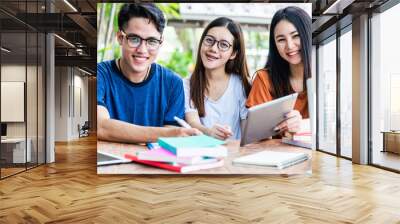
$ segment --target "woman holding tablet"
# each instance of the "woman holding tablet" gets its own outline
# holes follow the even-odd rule
[[[230,137],[236,139],[240,139],[241,135],[241,130],[240,128],[241,120],[246,119],[247,111],[245,104],[247,96],[250,90],[249,76],[246,58],[245,57],[245,49],[242,31],[239,24],[226,17],[221,17],[212,21],[205,29],[201,37],[199,47],[196,64],[193,73],[189,79],[184,80],[185,98],[185,120],[194,128],[196,128],[208,135],[220,139],[226,139]]]
[[[297,92],[299,94],[294,107],[294,110],[286,115],[287,119],[282,122],[274,129],[277,133],[282,134],[294,133],[299,131],[302,118],[308,118],[309,116],[306,86],[306,80],[311,77],[311,17],[303,10],[297,7],[287,7],[276,12],[271,21],[269,50],[268,59],[265,68],[257,71],[255,77],[252,88],[246,103],[247,108],[260,104]]]

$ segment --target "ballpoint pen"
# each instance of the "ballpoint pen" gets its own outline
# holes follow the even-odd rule
[[[148,143],[150,142],[146,143],[147,148],[150,150],[154,149],[154,145],[153,147],[152,143]]]

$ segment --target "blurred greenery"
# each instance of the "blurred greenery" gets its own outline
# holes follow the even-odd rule
[[[98,51],[97,49],[98,56],[97,61],[99,62],[110,59],[115,58],[119,58],[121,55],[121,51],[120,47],[118,43],[114,38],[118,29],[118,13],[123,4],[124,3],[103,3],[97,5],[97,9],[101,14],[97,17],[98,29],[99,27],[98,36]],[[179,3],[157,3],[156,5],[162,10],[167,18],[168,19],[172,18],[176,19],[180,19],[179,7]]]
[[[163,11],[165,15],[167,18],[168,19],[174,18],[175,19],[180,19],[181,17],[179,10],[179,3],[156,3],[157,7],[162,11]]]
[[[192,52],[188,51],[189,52],[181,52],[177,49],[175,49],[175,50],[170,57],[168,61],[164,61],[160,60],[159,63],[160,64],[170,69],[175,72],[183,78],[188,76],[189,74],[189,66],[191,65],[192,61]]]
[[[250,31],[252,32],[249,32],[249,41],[247,41],[253,45],[252,48],[256,49],[256,51],[260,51],[262,49],[269,49],[269,35],[267,32],[263,33],[254,31]],[[255,68],[259,67],[259,62],[264,55],[258,55],[254,56],[253,64],[249,66]]]
[[[99,62],[110,59],[110,57],[118,58],[120,55],[120,48],[117,41],[115,41],[115,35],[118,29],[118,19],[117,14],[123,4],[119,3],[115,4],[111,3],[104,3],[100,4],[97,4],[97,9],[100,14],[97,18],[98,28],[98,48],[97,52],[98,54],[97,61]]]
[[[194,66],[194,59],[196,55],[198,44],[203,27],[206,23],[196,27],[190,25],[186,26],[179,26],[169,27],[165,32],[167,37],[165,43],[163,55],[159,55],[157,62],[172,70],[183,77],[187,77]],[[110,60],[121,57],[121,49],[115,37],[118,30],[117,14],[124,3],[99,3],[97,6],[97,28],[98,26],[97,44],[98,48],[97,53],[97,62],[101,62],[105,60]],[[247,58],[250,72],[254,72],[258,68],[264,66],[266,59],[269,42],[269,34],[266,28],[266,31],[253,30],[244,28],[243,30],[245,37]],[[167,27],[168,21],[175,20],[173,21],[182,20],[179,3],[155,3],[163,12],[167,19]]]

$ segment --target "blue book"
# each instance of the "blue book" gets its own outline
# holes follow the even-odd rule
[[[166,137],[157,139],[160,146],[176,155],[177,157],[198,156],[221,157],[227,157],[227,147],[222,146],[225,142],[209,136],[203,135],[198,136],[180,137]]]

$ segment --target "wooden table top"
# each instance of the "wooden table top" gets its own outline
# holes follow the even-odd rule
[[[267,140],[257,143],[247,145],[243,147],[240,147],[239,141],[228,141],[226,145],[228,149],[228,157],[224,157],[224,166],[210,169],[195,171],[183,174],[272,174],[289,175],[311,173],[311,164],[312,150],[283,144],[278,138],[273,140]],[[309,159],[298,164],[283,169],[279,169],[271,167],[257,166],[232,165],[232,160],[238,157],[259,152],[265,150],[284,152],[303,152],[308,153]],[[97,173],[100,174],[180,174],[175,172],[153,167],[135,163],[127,163],[129,164],[124,164],[101,166],[97,166]],[[124,153],[134,153],[138,151],[144,151],[148,149],[143,145],[118,143],[102,141],[98,140],[97,145],[97,151],[113,154],[124,158]]]

